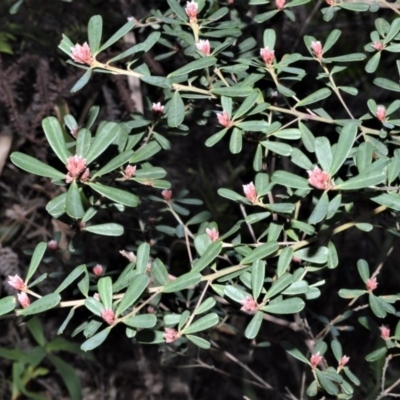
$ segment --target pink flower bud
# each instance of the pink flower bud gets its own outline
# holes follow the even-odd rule
[[[16,275],[14,276],[8,276],[8,280],[7,283],[12,287],[17,290],[23,291],[27,290],[27,286],[20,276]]]
[[[325,0],[327,4],[331,6],[335,6],[336,4],[336,0]]]
[[[313,41],[311,44],[311,48],[314,54],[317,59],[322,59],[323,54],[322,45],[320,41]]]
[[[99,293],[94,293],[93,298],[98,301],[100,301],[100,297]]]
[[[24,308],[28,307],[31,303],[30,304],[30,300],[28,296],[25,292],[20,292],[22,293],[17,294],[18,302],[19,300],[20,305]]]
[[[164,200],[168,202],[170,202],[172,198],[172,191],[170,190],[163,190],[161,193]]]
[[[157,103],[153,103],[152,106],[152,111],[154,116],[159,117],[160,117],[161,114],[163,114],[165,107],[159,102]]]
[[[390,329],[385,326],[381,326],[380,329],[381,334],[381,338],[383,338],[385,340],[389,340],[390,338]]]
[[[373,43],[372,46],[376,51],[382,51],[384,48],[384,44],[378,41],[377,41]]]
[[[113,325],[115,321],[115,314],[113,310],[108,308],[105,308],[101,313],[101,317],[102,317],[104,321],[110,325]]]
[[[131,164],[127,165],[124,171],[124,175],[125,179],[129,179],[133,177],[135,175],[136,171],[136,166],[134,165],[129,165]]]
[[[174,329],[170,328],[165,328],[164,338],[166,342],[167,343],[171,343],[178,339],[180,336],[179,332]]]
[[[349,361],[350,359],[351,358],[344,355],[341,359],[339,363],[339,367],[344,367]]]
[[[276,0],[275,3],[278,10],[283,10],[284,7],[286,2],[285,0]]]
[[[187,2],[185,9],[186,14],[188,15],[189,19],[194,21],[197,19],[198,9],[198,3],[192,0],[193,1]]]
[[[257,194],[256,189],[252,181],[249,184],[245,185],[243,185],[243,190],[246,197],[249,200],[253,203],[255,203],[257,200]]]
[[[386,119],[386,108],[383,106],[378,106],[376,112],[376,117],[379,121],[384,122]]]
[[[316,166],[312,171],[307,171],[309,177],[308,181],[311,186],[313,186],[318,189],[325,190],[330,189],[332,186],[330,175],[326,172],[321,170],[320,168]]]
[[[311,366],[314,370],[322,360],[323,358],[320,354],[320,352],[316,352],[318,353],[312,355],[310,359]]]
[[[104,272],[104,270],[102,266],[103,265],[98,264],[94,266],[92,271],[95,276],[102,276]]]
[[[127,19],[129,22],[132,21],[137,22],[136,18],[132,16],[128,16],[130,17],[127,17]]]
[[[55,240],[50,240],[47,244],[48,249],[53,251],[57,250],[58,246],[58,242]]]
[[[68,171],[68,173],[66,176],[66,183],[70,183],[80,176],[86,169],[86,159],[78,155],[74,155],[76,156],[72,156],[68,157],[66,167]]]
[[[79,127],[77,126],[72,128],[71,128],[70,132],[73,137],[76,138],[79,130]]]
[[[87,181],[88,180],[90,176],[90,172],[89,168],[86,168],[80,178],[82,182],[83,181]]]
[[[89,45],[88,45],[86,41],[82,46],[78,44],[71,48],[71,57],[75,62],[85,64],[91,65],[93,61],[93,59]]]
[[[260,53],[261,57],[267,66],[271,66],[275,58],[274,50],[270,50],[269,47],[265,47],[265,48],[260,49]]]
[[[241,311],[248,312],[256,312],[258,309],[258,305],[256,301],[250,296],[248,296],[240,303],[242,304]]]
[[[207,56],[211,55],[210,54],[211,49],[209,40],[199,40],[198,44],[197,42],[196,45],[197,49],[202,52]]]
[[[213,229],[206,228],[206,232],[209,237],[210,238],[212,242],[217,241],[219,238],[219,232],[215,229],[217,228],[211,228]]]
[[[375,278],[371,278],[367,280],[366,285],[366,289],[371,292],[377,288],[378,284],[376,277]]]
[[[218,113],[217,115],[218,121],[222,126],[227,127],[227,128],[231,126],[232,123],[228,114],[226,111],[221,112],[223,113]]]

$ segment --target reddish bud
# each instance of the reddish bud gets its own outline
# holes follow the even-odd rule
[[[104,270],[102,266],[103,265],[98,264],[93,267],[92,271],[95,276],[102,276],[104,272]]]
[[[165,328],[164,338],[166,342],[167,343],[171,343],[178,339],[180,336],[179,332],[174,329],[170,328]]]
[[[309,177],[308,181],[311,186],[313,186],[318,189],[325,190],[330,189],[332,186],[330,175],[326,172],[321,170],[320,168],[316,166],[312,171],[307,171]]]
[[[170,202],[172,198],[172,191],[170,190],[163,190],[161,193],[164,200],[168,202]]]
[[[95,293],[93,296],[94,299],[98,301],[100,301],[100,297],[99,293]]]
[[[381,338],[385,340],[389,340],[390,338],[390,329],[385,326],[381,326],[380,328]]]
[[[129,179],[133,177],[135,175],[136,171],[136,166],[134,165],[129,165],[131,164],[127,165],[124,171],[124,175],[125,179]]]
[[[199,40],[198,44],[197,42],[196,45],[197,49],[202,52],[207,56],[209,56],[211,52],[211,48],[209,40]]]
[[[160,117],[162,113],[163,114],[165,107],[160,102],[156,103],[153,103],[152,105],[152,109],[153,115],[156,117]]]
[[[231,121],[229,116],[227,112],[225,111],[221,112],[223,113],[218,113],[217,115],[218,121],[222,126],[227,127],[227,128],[231,126]]]
[[[371,278],[367,280],[366,285],[366,289],[371,292],[377,288],[378,284],[376,277],[375,278]]]
[[[210,238],[212,242],[217,241],[219,238],[219,232],[215,229],[217,228],[211,228],[213,229],[206,228],[206,232],[209,237]]]
[[[78,44],[71,48],[71,57],[75,62],[85,64],[91,65],[93,61],[93,59],[89,45],[88,45],[86,41],[82,46]]]
[[[57,250],[58,246],[58,242],[55,240],[50,240],[47,244],[48,249],[53,251]]]
[[[321,59],[322,59],[323,54],[322,45],[320,41],[313,41],[311,44],[311,48],[316,58]]]
[[[249,200],[253,203],[255,203],[257,200],[257,194],[256,189],[252,181],[249,184],[245,185],[243,185],[243,190],[246,197]]]
[[[386,119],[386,108],[383,106],[378,106],[376,112],[376,117],[380,122],[384,122]]]
[[[85,174],[86,172],[86,159],[78,155],[68,157],[66,167],[68,171],[68,173],[66,176],[66,183],[70,183],[80,176],[85,170]]]
[[[190,20],[194,20],[194,22],[197,18],[198,10],[198,3],[192,0],[193,1],[187,2],[185,9],[185,11],[188,16]]]
[[[314,370],[322,360],[323,358],[320,354],[320,352],[316,352],[318,353],[312,355],[310,359],[311,366]]]
[[[339,367],[344,367],[349,361],[350,359],[351,358],[344,355],[341,359],[339,363]]]
[[[248,296],[240,303],[242,304],[241,311],[248,312],[256,312],[258,309],[258,305],[256,301],[250,296]]]
[[[104,321],[110,325],[114,325],[113,324],[115,321],[115,314],[113,310],[108,308],[105,308],[101,313],[101,317],[102,317]]]
[[[27,286],[26,284],[19,275],[14,275],[16,276],[8,276],[8,280],[7,283],[12,287],[17,290],[23,291],[27,290]]]
[[[28,296],[25,292],[20,292],[22,293],[17,294],[18,302],[19,300],[20,305],[24,308],[28,307],[31,303],[30,304],[30,300]]]
[[[285,6],[286,0],[276,0],[275,3],[278,10],[283,10],[284,6]]]
[[[327,4],[331,6],[335,6],[336,4],[336,0],[325,0]]]
[[[88,180],[90,176],[90,172],[89,168],[86,168],[80,178],[82,182],[83,181],[87,181]]]
[[[382,51],[384,48],[384,44],[378,41],[377,41],[373,43],[372,46],[376,51]]]
[[[265,48],[260,49],[260,53],[261,57],[267,66],[271,66],[275,58],[274,50],[270,50],[269,47],[265,47]]]

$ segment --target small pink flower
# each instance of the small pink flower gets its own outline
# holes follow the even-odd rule
[[[381,326],[380,329],[381,334],[381,338],[383,338],[385,340],[389,340],[390,338],[390,329],[385,326]]]
[[[103,265],[98,264],[94,266],[92,271],[95,276],[102,276],[104,272],[104,270],[102,266]]]
[[[376,117],[380,122],[384,122],[386,119],[386,108],[383,106],[378,106],[376,112]]]
[[[124,175],[125,179],[129,179],[133,177],[135,175],[136,171],[136,165],[129,165],[131,164],[127,165],[124,171]]]
[[[163,190],[161,193],[164,200],[168,202],[170,202],[172,198],[172,191],[170,190]]]
[[[382,51],[384,48],[384,44],[378,41],[377,41],[373,43],[372,46],[376,51]]]
[[[326,0],[326,3],[331,6],[335,6],[336,4],[336,0]]]
[[[253,203],[255,203],[257,200],[257,192],[253,182],[248,183],[250,184],[244,185],[243,186],[243,190],[246,197],[249,200]]]
[[[164,338],[166,342],[167,343],[171,343],[178,339],[180,336],[179,332],[172,328],[165,328]]]
[[[94,293],[93,298],[98,301],[100,301],[100,297],[99,293]]]
[[[322,45],[320,41],[313,41],[311,44],[311,48],[314,54],[317,59],[322,59],[323,54]]]
[[[242,304],[241,311],[248,312],[256,312],[258,309],[258,305],[256,301],[250,296],[248,296],[240,303]]]
[[[82,46],[78,44],[71,48],[71,57],[75,62],[85,64],[91,65],[93,61],[93,59],[89,45],[88,45],[86,41]]]
[[[209,237],[210,238],[212,242],[217,241],[219,238],[219,232],[215,229],[217,228],[211,228],[213,229],[206,228],[206,232]]]
[[[211,49],[209,40],[199,40],[198,44],[197,42],[196,45],[197,49],[202,52],[207,56],[211,55],[210,54]]]
[[[68,158],[66,167],[68,171],[68,173],[66,176],[66,183],[70,183],[80,176],[86,169],[86,159],[78,155],[76,155]]]
[[[31,303],[30,304],[30,300],[28,296],[25,292],[20,292],[22,293],[17,294],[18,302],[19,300],[20,305],[24,308],[28,307]]]
[[[86,181],[88,180],[90,176],[90,172],[89,168],[86,168],[80,178],[81,181]]]
[[[55,240],[50,240],[47,244],[48,249],[53,251],[57,250],[58,246],[58,242]]]
[[[269,47],[265,47],[265,48],[260,49],[260,53],[261,57],[267,66],[271,66],[275,58],[274,50],[270,50]]]
[[[127,19],[129,22],[132,21],[137,22],[136,18],[132,16],[128,16],[130,17],[127,17]]]
[[[366,289],[371,292],[377,288],[378,284],[376,277],[375,277],[367,280],[366,285]]]
[[[339,363],[339,367],[343,367],[349,362],[350,358],[350,357],[344,355],[341,359]]]
[[[275,3],[278,10],[283,10],[284,6],[285,6],[286,0],[276,0]]]
[[[14,275],[16,276],[8,276],[8,280],[7,283],[12,287],[17,290],[23,291],[27,290],[27,286],[26,284],[19,275]]]
[[[193,21],[197,20],[198,8],[198,3],[192,0],[193,1],[187,2],[185,9],[186,14],[188,15],[189,19]]]
[[[318,351],[317,353],[312,355],[310,359],[311,366],[314,370],[322,360],[323,358]]]
[[[152,106],[152,111],[154,116],[159,117],[163,114],[165,106],[164,106],[159,102],[157,103],[153,103]]]
[[[321,170],[320,168],[316,166],[312,171],[307,171],[309,177],[308,181],[310,185],[316,187],[317,189],[326,190],[331,188],[332,186],[330,175],[326,172]]]
[[[218,122],[223,126],[228,128],[229,127],[230,127],[232,123],[228,114],[226,111],[221,112],[223,113],[217,113]]]
[[[113,310],[108,308],[106,308],[101,312],[101,316],[105,322],[106,322],[110,325],[114,325],[113,324],[115,321],[115,314]]]

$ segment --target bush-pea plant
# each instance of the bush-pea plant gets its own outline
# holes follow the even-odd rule
[[[381,3],[393,10],[390,21],[377,16],[370,43],[365,43],[364,52],[329,56],[331,49],[340,42],[341,31],[336,29],[319,37],[305,36],[303,52],[284,54],[285,49],[276,49],[276,32],[272,29],[265,29],[262,43],[240,37],[244,24],[233,10],[215,0],[180,3],[176,0],[168,0],[169,9],[164,13],[155,9],[144,22],[132,18],[105,42],[102,38],[102,17],[93,15],[88,24],[88,41],[81,45],[64,36],[59,47],[69,58],[68,63],[85,71],[71,91],[79,91],[96,72],[132,76],[163,91],[164,103],[153,103],[148,117],[136,114],[127,122],[102,121],[93,129],[99,109],[92,106],[82,127],[71,115],[65,115],[63,122],[52,116],[43,120],[43,129],[52,150],[65,167],[58,170],[18,151],[11,155],[12,163],[26,171],[49,179],[66,190],[47,204],[51,217],[67,219],[77,231],[68,248],[74,252],[76,237],[95,235],[119,236],[124,234],[123,226],[113,222],[99,224],[91,223],[96,214],[123,213],[130,208],[152,203],[161,204],[160,213],[170,212],[176,221],[173,226],[158,224],[158,232],[185,240],[188,258],[185,271],[178,276],[173,276],[163,256],[151,253],[151,243],[144,241],[138,244],[134,252],[121,252],[130,261],[119,275],[105,275],[101,264],[89,271],[86,265],[79,265],[70,272],[52,293],[42,296],[36,288],[48,275],[35,275],[47,248],[58,243],[39,243],[35,249],[25,277],[11,276],[8,283],[19,291],[18,304],[12,295],[0,300],[1,314],[15,312],[18,316],[27,317],[57,308],[69,308],[69,314],[58,330],[60,335],[72,321],[77,308],[87,308],[88,320],[74,329],[73,336],[83,332],[82,350],[88,351],[100,346],[116,326],[124,326],[127,337],[135,342],[154,344],[166,343],[175,348],[191,343],[203,349],[211,348],[208,331],[226,322],[230,313],[224,308],[228,301],[250,317],[243,336],[255,341],[264,321],[279,323],[289,330],[300,331],[305,344],[301,351],[284,339],[280,344],[288,353],[304,364],[304,385],[299,390],[298,397],[324,395],[351,399],[360,383],[340,342],[345,329],[341,323],[360,324],[371,331],[379,343],[365,358],[368,363],[386,358],[376,399],[393,394],[400,380],[386,381],[385,377],[391,360],[400,354],[400,323],[395,306],[400,296],[392,293],[376,294],[378,283],[385,270],[383,262],[371,270],[368,262],[360,258],[357,263],[360,284],[351,288],[343,281],[336,296],[349,302],[339,315],[318,316],[320,325],[305,327],[301,323],[327,283],[321,276],[321,271],[327,268],[331,277],[342,269],[356,266],[341,265],[333,238],[351,227],[369,233],[373,228],[385,230],[389,237],[398,238],[400,152],[398,148],[400,119],[390,118],[400,107],[400,100],[378,105],[372,98],[365,103],[365,115],[355,115],[342,94],[357,96],[357,88],[340,85],[341,72],[366,59],[365,70],[368,74],[376,71],[381,58],[400,51],[400,13],[392,3],[327,0],[321,9],[325,21],[348,12],[377,12]],[[228,136],[229,149],[232,154],[241,153],[244,139],[250,134],[255,145],[252,169],[253,178],[238,192],[228,188],[219,188],[218,195],[238,204],[242,217],[225,232],[221,232],[206,209],[192,216],[184,205],[202,205],[201,201],[187,198],[187,191],[175,193],[155,155],[171,146],[169,135],[191,135],[184,119],[206,102],[215,112],[204,110],[204,124],[217,127],[204,143],[210,148]],[[294,6],[305,7],[311,14],[312,6],[308,0],[285,1],[249,0],[258,11],[254,19],[257,24],[279,16],[295,20]],[[141,57],[156,45],[169,49],[157,59],[169,58],[180,47],[187,59],[186,63],[166,76],[153,76]],[[146,40],[107,60],[104,52],[132,29],[152,29]],[[306,65],[318,67],[318,91],[296,93],[296,87],[307,75]],[[400,84],[387,78],[375,77],[373,84],[387,91],[400,92]],[[181,305],[178,313],[162,306],[165,294],[173,295]],[[374,226],[373,218],[387,210],[391,212],[392,224]],[[66,298],[63,294],[69,286],[75,286],[76,298]],[[354,212],[359,204],[369,205],[361,215]],[[323,108],[327,98],[335,107],[328,111]],[[330,137],[319,134],[322,128]],[[365,313],[357,320],[358,310]],[[400,61],[395,62],[400,75]],[[391,313],[390,323],[384,320]]]

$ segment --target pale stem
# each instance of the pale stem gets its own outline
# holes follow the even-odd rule
[[[155,292],[147,299],[138,306],[134,308],[131,312],[124,316],[116,320],[116,322],[120,322],[123,321],[123,320],[131,317],[138,313],[141,309],[152,301],[161,291],[160,287],[159,290],[158,290]]]
[[[219,68],[215,68],[214,71],[215,74],[221,79],[224,84],[228,87],[230,86],[224,77],[222,73]]]
[[[206,90],[191,86],[192,85],[184,85],[176,83],[173,83],[172,86],[174,90],[181,91],[187,91],[202,94],[210,96],[212,98],[217,98],[208,90]]]
[[[113,74],[120,75],[124,75],[131,76],[139,78],[143,76],[143,75],[136,72],[130,70],[126,70],[111,66],[107,64],[101,63],[96,60],[91,64],[91,68],[93,69],[97,68],[112,72]]]
[[[254,242],[257,242],[252,226],[246,221],[246,225],[251,235]],[[240,209],[244,218],[245,220],[247,216],[247,214],[243,205],[241,203],[240,205]]]

